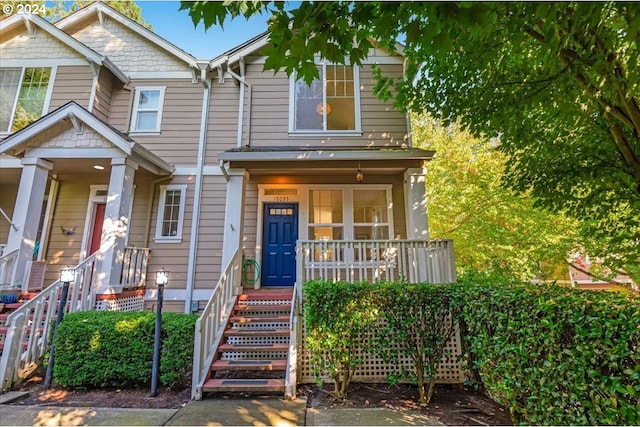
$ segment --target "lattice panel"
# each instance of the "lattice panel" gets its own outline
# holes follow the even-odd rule
[[[237,302],[243,305],[269,305],[286,304],[290,304],[292,300],[288,299],[266,299],[262,300],[244,300]]]
[[[278,344],[289,344],[289,336],[258,336],[254,337],[242,336],[229,336],[226,340],[227,344],[242,345],[246,345],[253,344],[257,345]]]
[[[95,310],[102,311],[110,311],[133,312],[144,311],[144,295],[134,295],[108,300],[97,300],[95,306]]]
[[[258,309],[252,308],[250,309],[242,310],[238,310],[237,314],[244,316],[269,316],[273,317],[287,315],[285,316],[289,316],[290,312],[289,310],[280,310],[271,308],[269,309]]]
[[[361,358],[364,362],[355,371],[353,379],[354,382],[385,382],[388,375],[393,372],[398,372],[398,369],[394,369],[394,364],[390,363],[386,363],[383,359],[368,351],[368,341],[373,337],[365,335],[360,338],[361,346],[356,351],[356,358]],[[458,328],[446,345],[444,354],[438,366],[436,381],[439,383],[463,383],[465,377],[459,362],[461,354],[461,342]],[[306,341],[306,328],[303,328],[301,367],[301,383],[313,383],[314,379],[309,361],[311,356],[309,350],[303,345]],[[413,371],[413,362],[410,357],[406,356],[399,359],[399,365],[409,371]],[[324,381],[331,381],[327,376]]]

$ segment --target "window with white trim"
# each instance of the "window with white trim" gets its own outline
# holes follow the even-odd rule
[[[164,185],[160,186],[160,192],[155,240],[162,242],[177,242],[181,241],[184,218],[184,214],[186,198],[187,185],[171,184],[173,185]]]
[[[166,87],[137,87],[135,91],[130,131],[136,133],[155,133],[160,132],[164,98],[165,91]]]
[[[24,67],[22,68],[4,68],[0,69],[0,115],[0,132],[4,133],[18,131],[41,117],[48,106],[53,82],[51,67]]]
[[[290,131],[297,132],[349,132],[360,131],[359,78],[358,68],[348,65],[318,64],[319,77],[308,86],[304,80],[295,80],[292,85],[291,101],[292,111],[290,118]]]

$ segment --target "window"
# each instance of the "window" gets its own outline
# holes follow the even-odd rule
[[[303,132],[347,132],[360,131],[359,114],[359,87],[357,68],[350,66],[321,64],[318,68],[320,77],[308,85],[302,80],[298,80],[293,83],[292,101],[293,111],[289,130]]]
[[[373,190],[353,190],[353,216],[354,238],[357,240],[385,240],[389,238],[389,228],[387,202],[387,195],[385,190],[381,189]]]
[[[52,67],[26,67],[24,68],[8,68],[0,69],[0,105],[0,132],[14,132],[23,128],[41,117],[48,106],[48,100],[50,96],[52,77]]]
[[[342,240],[344,227],[343,220],[343,203],[341,190],[310,190],[309,205],[309,238],[313,240]]]
[[[135,90],[134,105],[132,113],[131,132],[146,133],[155,133],[160,131],[165,88],[163,87],[140,87]]]
[[[183,227],[186,193],[187,185],[166,185],[160,187],[160,195],[155,240],[169,242],[174,241],[179,242],[182,238],[182,227]]]

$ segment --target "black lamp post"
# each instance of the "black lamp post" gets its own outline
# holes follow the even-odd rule
[[[57,310],[57,318],[54,327],[50,351],[49,362],[47,368],[43,389],[48,390],[51,385],[54,361],[55,345],[59,325],[63,319],[65,307],[67,300],[70,282],[75,281],[75,269],[68,266],[60,272],[60,280],[63,285],[59,304]]]
[[[156,282],[158,295],[157,300],[155,325],[154,348],[152,366],[151,390],[150,397],[157,397],[157,389],[159,377],[159,368],[161,339],[161,314],[162,310],[164,286],[168,283],[168,279],[169,273],[164,268],[160,271],[156,272]]]

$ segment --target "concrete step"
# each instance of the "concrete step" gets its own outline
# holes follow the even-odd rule
[[[218,348],[218,352],[236,352],[259,351],[288,351],[289,348],[289,344],[278,343],[272,344],[228,344],[220,344]]]
[[[211,369],[214,371],[242,371],[246,370],[257,371],[282,371],[286,370],[287,363],[287,359],[278,359],[274,360],[217,360],[212,364]]]
[[[274,379],[210,379],[203,384],[203,392],[209,392],[224,391],[228,392],[235,391],[254,391],[261,392],[265,391],[284,392],[285,388],[285,384],[284,380]]]

